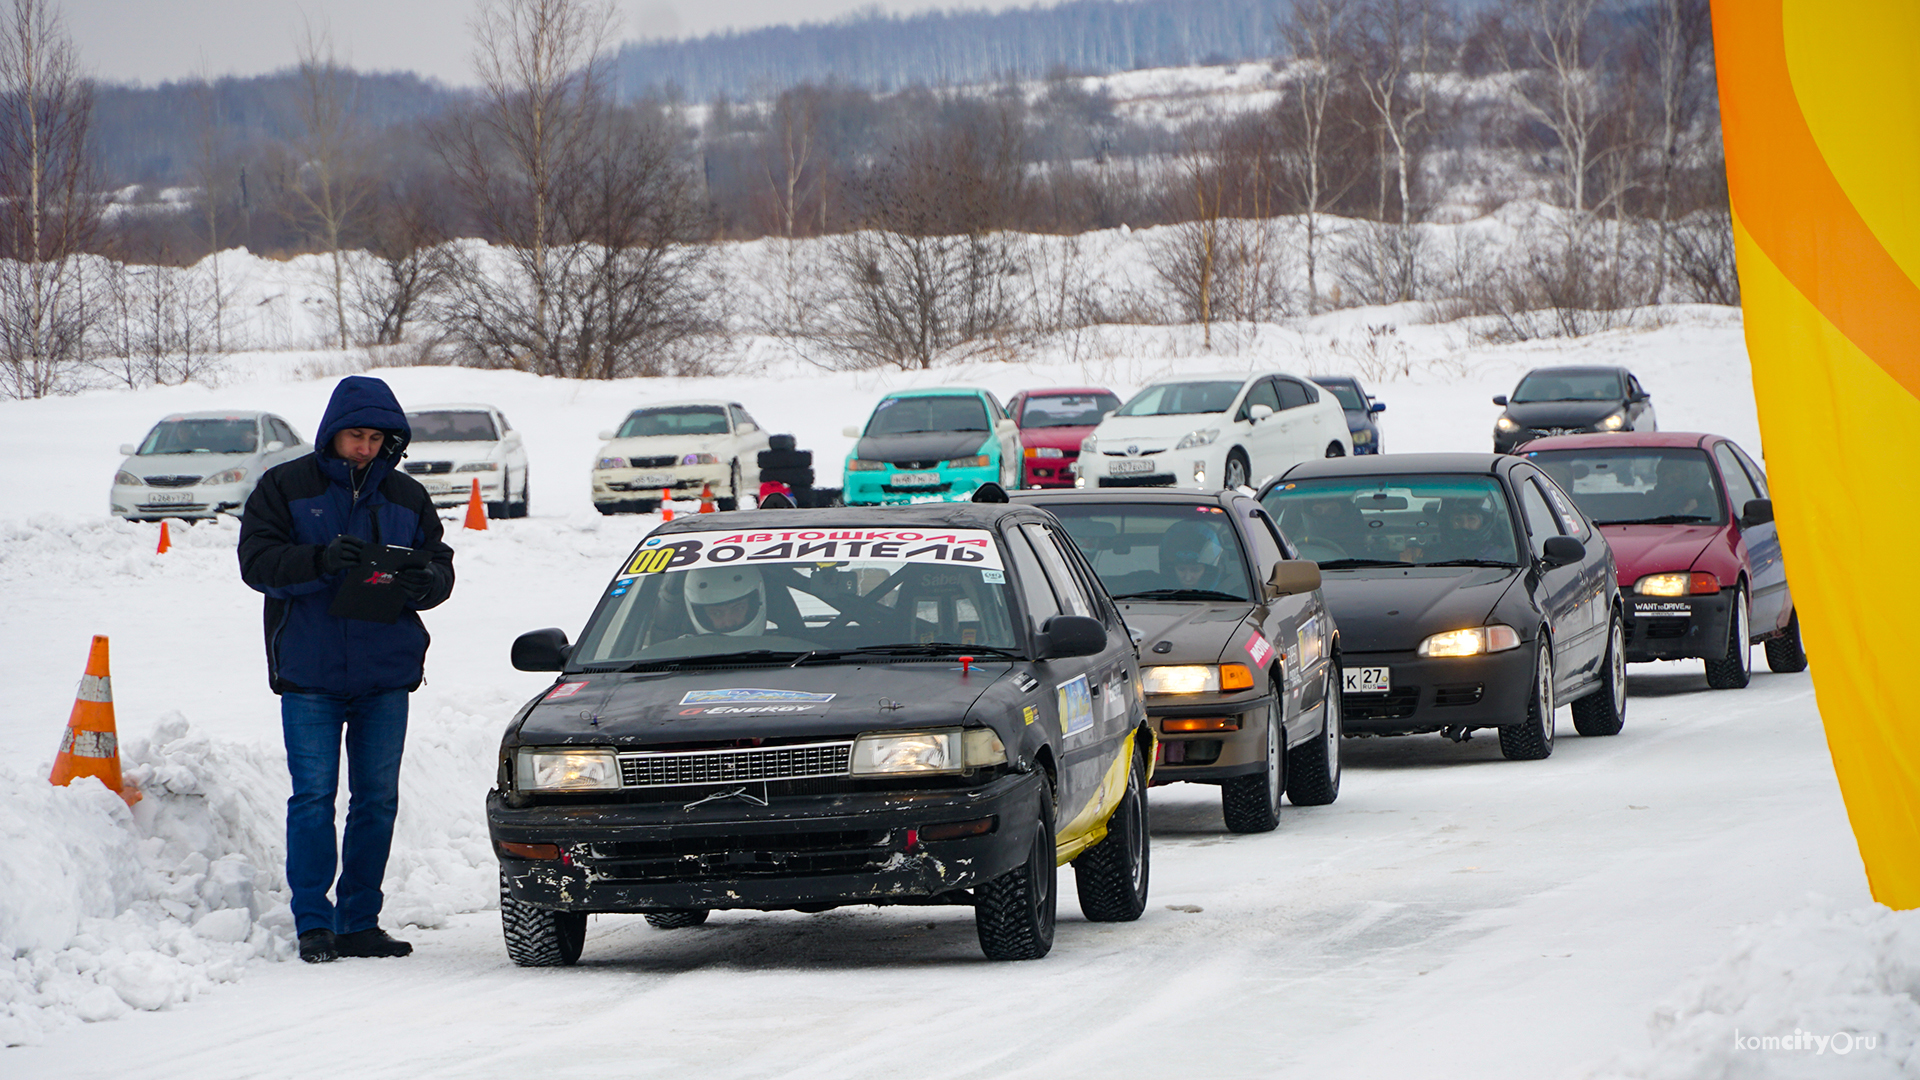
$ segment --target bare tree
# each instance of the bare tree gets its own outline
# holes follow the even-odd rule
[[[1603,150],[1602,129],[1609,119],[1602,73],[1590,54],[1595,46],[1589,29],[1601,0],[1511,0],[1527,32],[1529,55],[1509,62],[1516,75],[1516,99],[1524,114],[1550,131],[1560,151],[1560,179],[1566,204],[1578,213],[1593,209],[1587,183]]]
[[[1659,0],[1653,7],[1650,26],[1641,43],[1646,62],[1653,69],[1658,96],[1658,113],[1656,201],[1653,211],[1662,235],[1651,299],[1657,302],[1668,283],[1670,254],[1677,241],[1675,231],[1677,177],[1688,149],[1683,145],[1700,114],[1714,98],[1710,66],[1712,44],[1710,0]]]
[[[80,70],[78,57],[52,0],[10,0],[0,24],[0,353],[6,361],[4,390],[15,398],[36,398],[68,389],[73,368],[83,359],[92,314],[85,297],[79,257],[96,239],[101,217],[87,141],[93,106],[92,87]]]
[[[217,306],[212,318],[213,347],[215,352],[224,353],[226,348],[224,300],[226,296],[222,281],[219,255],[227,240],[223,210],[227,199],[229,169],[232,165],[229,136],[224,113],[213,87],[211,78],[203,73],[191,91],[197,117],[198,131],[192,176],[198,189],[199,215],[208,253],[212,298]]]
[[[1388,303],[1414,299],[1417,246],[1412,235],[1413,203],[1411,174],[1430,106],[1430,82],[1435,59],[1435,24],[1440,16],[1430,0],[1372,0],[1359,13],[1360,55],[1357,76],[1371,105],[1380,138],[1392,147],[1392,174],[1397,182],[1399,236],[1371,246],[1374,255],[1392,258]]]
[[[1299,162],[1296,184],[1306,220],[1305,253],[1309,315],[1319,311],[1317,272],[1321,213],[1353,183],[1353,176],[1336,177],[1328,167],[1334,144],[1341,134],[1334,129],[1339,118],[1335,100],[1351,86],[1353,13],[1346,0],[1293,0],[1291,18],[1282,31],[1292,54],[1285,100],[1277,110]]]
[[[372,199],[365,214],[366,252],[351,268],[352,305],[364,337],[379,345],[399,345],[414,313],[447,286],[452,270],[450,255],[443,247],[448,238],[443,190],[423,176],[389,178]]]
[[[296,217],[316,230],[330,260],[329,290],[333,301],[337,347],[344,350],[351,346],[347,323],[347,272],[342,238],[367,197],[363,143],[354,118],[348,74],[336,59],[329,35],[308,23],[297,44],[300,85],[299,111],[304,133],[295,143],[294,173],[287,184]]]

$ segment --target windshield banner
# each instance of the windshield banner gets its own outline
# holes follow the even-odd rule
[[[673,572],[737,563],[811,563],[834,562],[923,563],[979,567],[984,570],[1003,570],[1003,564],[991,533],[983,530],[847,529],[668,533],[647,538],[624,571],[627,575]]]

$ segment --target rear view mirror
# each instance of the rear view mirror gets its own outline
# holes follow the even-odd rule
[[[1321,587],[1322,580],[1321,573],[1316,562],[1308,560],[1284,560],[1274,564],[1266,589],[1268,598],[1273,599],[1310,592]]]
[[[1771,522],[1775,519],[1771,499],[1755,499],[1746,502],[1743,508],[1740,523],[1743,528],[1750,528]]]
[[[598,439],[604,442],[611,441],[616,438],[616,433],[611,430],[602,430],[597,435]]]
[[[1273,409],[1265,404],[1253,404],[1249,409],[1249,416],[1252,421],[1257,423],[1265,419],[1273,414]]]
[[[521,634],[511,646],[511,663],[515,669],[525,671],[559,671],[564,669],[570,650],[566,634],[558,628],[546,628]]]
[[[1508,405],[1508,397],[1504,394],[1500,395],[1495,395],[1492,399],[1492,403],[1497,406],[1504,407]]]
[[[128,457],[135,456],[137,448],[132,444],[122,444],[119,448],[119,453],[124,457]]]
[[[1070,658],[1097,654],[1105,649],[1107,642],[1106,626],[1098,620],[1087,616],[1055,615],[1047,620],[1041,632],[1041,659]]]
[[[1578,539],[1568,536],[1554,536],[1548,538],[1543,545],[1542,560],[1550,568],[1568,565],[1579,562],[1584,559],[1586,553],[1584,545]]]
[[[844,437],[856,439],[861,438],[861,433],[859,427],[849,426],[842,429],[842,433]]]
[[[1375,402],[1370,406],[1370,411],[1375,414],[1384,412],[1387,406],[1384,402]]]

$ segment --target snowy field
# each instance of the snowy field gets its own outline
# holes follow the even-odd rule
[[[447,401],[492,401],[523,431],[532,461],[532,517],[450,534],[459,579],[452,600],[426,617],[435,640],[414,708],[384,923],[416,943],[413,958],[311,967],[292,961],[280,828],[287,789],[275,700],[266,687],[258,597],[238,581],[231,522],[173,529],[173,551],[154,554],[157,526],[119,523],[104,510],[117,448],[175,409],[271,408],[310,437],[332,386],[324,353],[236,357],[219,388],[174,387],[0,404],[0,588],[5,590],[0,733],[16,751],[0,763],[0,1045],[0,1076],[33,1077],[988,1076],[1449,1077],[1891,1077],[1920,1075],[1920,921],[1873,906],[1833,776],[1808,677],[1759,674],[1746,691],[1709,693],[1696,663],[1633,667],[1627,729],[1614,739],[1579,739],[1563,714],[1557,752],[1546,762],[1504,762],[1493,738],[1352,740],[1341,799],[1331,807],[1288,811],[1277,833],[1234,837],[1220,826],[1217,788],[1155,788],[1152,905],[1139,923],[1095,926],[1065,902],[1054,953],[1037,964],[983,962],[966,909],[845,909],[820,915],[719,913],[703,928],[659,933],[636,917],[596,917],[580,968],[523,972],[506,961],[493,911],[497,877],[481,810],[502,725],[549,677],[512,671],[506,648],[518,632],[551,624],[576,633],[611,570],[654,519],[598,516],[587,498],[595,434],[650,399],[723,395],[812,450],[827,484],[875,397],[900,386],[969,382],[1007,396],[1025,387],[1103,382],[1122,394],[1168,371],[1352,369],[1365,331],[1396,314],[1376,310],[1245,332],[1234,356],[1201,356],[1191,328],[1107,328],[1069,361],[838,375],[783,361],[752,377],[581,383],[449,368],[379,370],[409,407]],[[1718,430],[1760,450],[1738,313],[1701,307],[1577,342],[1477,347],[1459,326],[1402,326],[1403,374],[1376,381],[1390,451],[1487,449],[1499,394],[1530,366],[1568,361],[1630,364],[1654,396],[1663,429]],[[55,790],[44,783],[93,634],[109,634],[123,759],[148,796],[132,812],[95,784]]]

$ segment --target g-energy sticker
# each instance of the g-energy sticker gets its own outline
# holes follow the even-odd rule
[[[853,560],[869,562],[938,564],[992,571],[1005,571],[991,533],[983,530],[854,529],[850,528],[751,532],[702,532],[655,535],[644,540],[624,571],[628,574],[651,574],[738,563],[811,563]]]
[[[783,715],[821,711],[825,706],[819,704],[763,704],[694,706],[678,709],[678,716],[768,715]]]
[[[797,703],[811,703],[824,704],[832,701],[836,695],[832,693],[819,693],[773,689],[749,688],[729,688],[731,689],[690,691],[684,695],[680,704],[686,705],[740,704]]]

